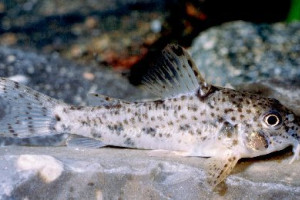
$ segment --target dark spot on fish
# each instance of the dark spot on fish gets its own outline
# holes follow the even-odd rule
[[[131,147],[132,147],[136,144],[134,142],[131,138],[127,138],[124,142],[125,145]]]
[[[193,130],[189,130],[188,132],[190,135],[194,135],[194,134]]]
[[[196,130],[196,131],[198,135],[201,135],[202,133],[203,132],[199,129]]]
[[[234,139],[232,145],[235,146],[238,144],[238,140]]]
[[[96,185],[92,182],[88,183],[88,186],[92,186]]]
[[[134,119],[133,117],[129,119],[132,124],[135,124],[135,117]]]
[[[17,90],[19,87],[19,83],[18,82],[14,82],[14,86]]]
[[[156,129],[155,129],[151,127],[146,127],[148,128],[142,128],[142,131],[149,135],[153,136],[153,138],[156,134]]]
[[[198,107],[195,105],[191,106],[188,106],[188,110],[191,110],[195,112],[198,110]]]
[[[148,115],[149,114],[145,113],[141,115],[146,119],[148,119]]]
[[[6,124],[8,125],[8,129],[10,132],[11,133],[15,133],[15,132],[11,124],[10,123]]]
[[[187,119],[186,115],[183,114],[179,116],[181,117],[179,118],[183,119]]]
[[[208,102],[207,106],[208,105],[211,109],[214,109],[214,106],[210,103],[212,102]]]
[[[193,72],[196,77],[198,77],[199,74],[197,70],[193,69]],[[191,68],[192,68],[192,61],[191,63],[190,59],[188,59],[188,63]]]
[[[200,115],[205,115],[206,114],[206,110],[202,111],[201,110]]]
[[[218,118],[217,118],[219,123],[221,123],[225,120],[223,118],[219,116]]]
[[[29,121],[28,126],[28,128],[30,133],[34,133],[35,131],[34,132],[34,128],[31,121],[31,123],[30,123]]]
[[[178,56],[182,56],[184,53],[182,48],[176,45],[177,46],[173,45],[172,44],[171,48],[176,55]]]
[[[190,125],[188,124],[184,124],[186,125],[181,125],[179,126],[179,130],[184,131],[188,130],[189,128],[190,130]]]
[[[224,109],[224,111],[225,115],[226,114],[230,112],[231,112],[235,111],[231,108],[228,108]]]
[[[121,133],[124,129],[123,125],[121,124],[116,124],[112,125],[107,125],[107,128],[113,132],[118,134],[116,135],[120,135]]]
[[[119,112],[121,111],[117,110],[115,112],[114,110],[114,115],[119,115],[121,113]]]
[[[163,120],[163,117],[160,115],[156,118],[161,121]]]
[[[91,133],[94,138],[98,138],[98,139],[102,137],[101,133],[94,131],[91,132]]]
[[[70,106],[70,110],[76,110],[76,107],[74,106]]]
[[[168,124],[168,125],[172,126],[170,125],[174,125],[175,124],[171,121],[169,121]]]
[[[55,117],[55,118],[57,121],[61,121],[61,120],[60,116],[56,114]]]
[[[34,96],[35,100],[39,101],[39,96],[40,98],[39,93],[34,93]],[[41,101],[40,103],[42,103]]]

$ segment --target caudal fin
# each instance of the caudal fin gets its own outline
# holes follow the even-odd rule
[[[23,138],[46,137],[53,135],[62,134],[57,132],[54,127],[57,120],[53,112],[55,106],[64,104],[58,101],[40,93],[18,83],[4,78],[0,78],[0,138],[6,137],[11,138]]]

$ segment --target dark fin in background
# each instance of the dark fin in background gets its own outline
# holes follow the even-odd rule
[[[59,105],[63,106],[64,104],[58,101],[31,89],[16,82],[4,78],[0,78],[0,137],[25,138],[38,137],[42,137],[49,136],[57,134],[63,134],[56,132],[54,126],[57,120],[53,114],[53,110],[55,106]]]
[[[175,44],[171,44],[166,47],[162,52],[162,56],[148,72],[142,79],[142,83],[144,84],[145,88],[159,97],[164,98],[168,98],[190,93],[196,93],[198,89],[201,96],[205,96],[205,94],[209,91],[210,87],[205,81],[202,76],[200,72],[188,53],[180,46]]]

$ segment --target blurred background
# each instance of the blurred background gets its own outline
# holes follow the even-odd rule
[[[125,75],[132,84],[139,85],[139,77],[146,71],[148,64],[164,46],[170,43],[177,43],[188,48],[192,43],[194,38],[207,29],[230,21],[241,20],[256,23],[290,22],[299,20],[300,6],[300,0],[262,0],[229,0],[225,1],[211,0],[114,0],[107,1],[103,0],[0,0],[0,45],[47,54],[56,54],[84,65],[90,65],[110,68]]]

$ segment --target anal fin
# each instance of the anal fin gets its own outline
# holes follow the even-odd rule
[[[67,139],[66,144],[69,147],[75,147],[90,148],[97,149],[95,148],[100,148],[106,146],[104,143],[99,140],[94,139],[92,138],[84,137],[76,135],[72,135]]]

